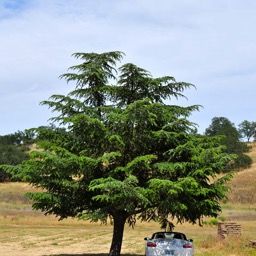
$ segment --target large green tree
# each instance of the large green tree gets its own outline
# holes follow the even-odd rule
[[[58,114],[52,119],[60,124],[62,128],[46,129],[42,127],[37,130],[40,140],[36,141],[43,150],[31,152],[29,160],[16,167],[5,166],[5,169],[24,179],[35,186],[43,188],[42,192],[27,194],[34,202],[33,207],[43,211],[47,214],[55,214],[61,218],[74,217],[105,222],[109,220],[113,223],[113,236],[109,255],[120,255],[125,223],[134,226],[137,218],[146,221],[154,220],[163,223],[174,218],[181,222],[187,221],[200,224],[202,216],[216,216],[221,209],[220,202],[225,196],[227,189],[225,183],[229,178],[228,174],[217,179],[217,175],[234,157],[224,152],[217,138],[195,135],[194,124],[187,119],[192,112],[198,110],[199,106],[182,107],[168,104],[166,100],[170,100],[174,97],[183,97],[183,91],[194,86],[188,83],[178,82],[171,76],[153,78],[149,72],[132,64],[125,64],[116,70],[116,66],[123,56],[121,52],[98,53],[77,53],[73,55],[84,63],[71,67],[72,73],[66,73],[60,77],[76,83],[76,88],[67,95],[54,95],[42,103],[48,106]]]

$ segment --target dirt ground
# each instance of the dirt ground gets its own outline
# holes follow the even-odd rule
[[[109,254],[93,253],[83,253],[87,250],[85,248],[81,248],[81,245],[74,245],[66,246],[59,248],[51,248],[50,246],[34,248],[22,248],[18,245],[12,244],[14,245],[0,245],[0,247],[1,255],[6,256],[89,256],[102,255],[106,256]]]
[[[86,223],[74,221],[60,222],[55,223],[53,218],[49,218],[48,226],[42,217],[32,217],[31,224],[28,226],[28,219],[13,219],[14,224],[10,225],[11,220],[7,221],[8,225],[0,225],[0,255],[3,256],[92,256],[101,255],[107,256],[109,251],[112,237],[112,225],[103,225],[92,223]],[[122,246],[122,255],[144,256],[144,237],[149,237],[154,232],[159,230],[159,224],[155,223],[138,223],[133,230],[131,227],[126,226]],[[216,227],[204,229],[197,226],[186,226],[177,228],[177,231],[185,232],[191,238],[198,240],[198,236],[203,234],[207,235],[216,233]],[[42,222],[39,226],[35,221]],[[6,220],[1,219],[6,223]],[[7,218],[12,218],[8,216]]]
[[[95,246],[95,241],[85,240],[83,244],[78,238],[77,242],[73,239],[67,236],[66,238],[73,242],[67,243],[67,241],[63,242],[64,243],[58,242],[52,242],[56,240],[50,236],[40,237],[31,235],[27,235],[15,242],[15,237],[12,242],[6,242],[8,243],[0,242],[0,255],[5,256],[54,256],[69,256],[74,255],[78,256],[87,255],[104,255],[103,252],[107,255],[109,244],[106,245],[105,249],[103,245]]]
[[[52,226],[52,220],[49,226],[26,226],[18,224],[12,225],[1,226],[0,233],[0,255],[3,256],[76,256],[107,255],[110,247],[112,235],[112,226],[108,225],[90,224],[80,227],[75,224]],[[127,233],[124,237],[122,252],[124,254],[142,256],[144,249],[144,242],[143,237],[151,235],[151,231],[147,232],[144,228],[138,228],[138,230],[127,227]]]

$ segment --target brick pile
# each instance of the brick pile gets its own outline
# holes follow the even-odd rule
[[[256,248],[256,240],[250,240],[249,245],[247,246],[251,247]]]
[[[218,225],[218,237],[223,239],[224,238],[229,235],[233,235],[240,236],[242,232],[241,229],[241,225],[231,222],[219,222]]]

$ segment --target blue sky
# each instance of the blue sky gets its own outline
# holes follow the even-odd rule
[[[243,120],[256,121],[255,111],[256,53],[256,35],[255,31],[256,19],[256,1],[250,0],[104,0],[0,0],[0,68],[0,114],[1,120],[0,135],[10,134],[17,131],[48,124],[48,119],[54,115],[44,106],[40,106],[40,102],[47,99],[54,93],[65,94],[72,90],[72,86],[59,79],[59,75],[65,73],[69,67],[78,63],[71,55],[75,52],[102,52],[119,50],[126,54],[121,64],[131,62],[150,71],[154,77],[169,75],[175,77],[177,81],[183,81],[195,84],[196,88],[184,92],[188,99],[173,103],[186,106],[196,104],[203,105],[201,111],[193,114],[190,119],[199,125],[199,132],[203,133],[214,117],[226,117],[237,126]]]

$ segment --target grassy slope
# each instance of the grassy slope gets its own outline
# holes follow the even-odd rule
[[[256,204],[256,142],[252,142],[254,143],[250,143],[250,144],[252,148],[250,152],[247,154],[253,159],[253,163],[251,167],[251,168],[246,169],[237,173],[234,177],[231,183],[232,192],[229,195],[229,201],[232,203],[237,203],[248,204],[248,205],[252,204]]]
[[[0,184],[0,249],[5,250],[7,256],[16,255],[16,251],[19,250],[19,255],[43,255],[48,256],[53,255],[57,256],[86,255],[100,255],[100,253],[107,253],[111,241],[112,227],[109,225],[94,224],[71,219],[59,222],[54,216],[44,216],[42,213],[31,210],[31,204],[24,196],[24,192],[33,190],[27,184],[21,183],[7,183],[5,184]],[[252,167],[235,174],[230,186],[232,189],[228,196],[229,199],[227,203],[223,205],[223,211],[219,217],[228,221],[234,221],[241,224],[243,233],[241,238],[229,238],[224,241],[220,241],[216,239],[217,231],[217,226],[208,226],[200,227],[191,225],[186,223],[183,226],[177,225],[176,230],[182,231],[195,240],[195,255],[220,255],[239,256],[256,255],[256,249],[252,249],[245,247],[249,240],[255,240],[256,218],[256,144],[254,142],[252,150],[249,154],[253,159],[254,163]],[[153,232],[159,229],[159,225],[155,223],[142,223],[138,222],[134,230],[126,226],[122,252],[131,255],[143,255],[144,249],[143,237],[149,236]]]

